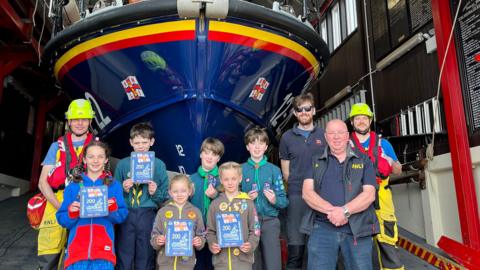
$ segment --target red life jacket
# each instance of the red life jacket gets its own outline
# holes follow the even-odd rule
[[[352,132],[351,137],[352,142],[355,144],[351,146],[357,149],[363,153],[369,156],[369,157],[373,163],[376,170],[377,180],[378,184],[382,180],[388,178],[392,171],[392,167],[386,159],[382,157],[382,149],[380,146],[380,136],[375,133],[376,132],[370,131],[370,139],[368,149],[368,153],[365,149],[360,142],[355,132]]]
[[[60,155],[59,159],[56,163],[54,169],[48,174],[47,180],[50,186],[54,189],[61,189],[65,188],[65,181],[68,175],[70,170],[74,168],[82,160],[83,154],[83,147],[81,152],[78,157],[76,152],[73,146],[72,137],[72,133],[68,132],[63,136],[58,138],[57,142],[59,147]],[[88,133],[83,146],[85,146],[93,139],[93,135],[90,133]]]

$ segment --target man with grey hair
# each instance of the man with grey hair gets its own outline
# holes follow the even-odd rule
[[[375,198],[375,190],[377,185],[373,165],[367,156],[353,151],[349,145],[349,134],[346,124],[337,118],[327,123],[325,134],[327,145],[323,153],[312,158],[312,168],[308,178],[304,180],[302,194],[305,201],[310,208],[302,221],[301,230],[310,235],[308,243],[308,270],[327,269],[336,269],[338,252],[342,252],[346,269],[353,269],[368,270],[372,269],[372,235],[378,233],[378,224],[373,205]]]

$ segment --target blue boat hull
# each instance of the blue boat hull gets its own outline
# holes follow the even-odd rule
[[[95,127],[101,136],[111,144],[114,156],[121,157],[129,155],[131,148],[128,142],[130,126],[141,121],[150,121],[156,129],[156,142],[153,148],[159,158],[165,161],[169,170],[191,173],[199,166],[199,150],[202,140],[209,136],[219,138],[225,145],[226,151],[223,160],[245,161],[247,154],[243,141],[243,133],[254,124],[266,127],[275,144],[289,116],[293,96],[305,91],[314,80],[320,76],[329,57],[324,48],[308,44],[304,39],[258,21],[238,17],[228,17],[224,20],[196,19],[181,20],[176,14],[167,15],[126,22],[86,33],[73,41],[65,42],[54,41],[49,47],[52,62],[55,74],[61,85],[72,97],[85,97],[92,101],[96,112]]]

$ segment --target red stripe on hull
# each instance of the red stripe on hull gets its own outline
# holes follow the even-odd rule
[[[251,47],[255,48],[255,42],[265,42],[260,46],[258,46],[259,49],[273,52],[290,58],[301,64],[308,71],[313,74],[313,68],[311,64],[307,60],[307,59],[298,53],[288,48],[275,44],[252,38],[245,36],[228,33],[222,32],[213,31],[209,31],[208,36],[208,40],[227,43],[231,43],[239,45]]]
[[[181,31],[171,32],[125,39],[115,42],[110,43],[100,46],[94,48],[79,54],[73,58],[63,66],[60,68],[58,77],[60,81],[64,75],[76,65],[91,58],[119,50],[132,47],[157,43],[161,43],[185,40],[193,40],[195,37],[195,32],[192,30]]]

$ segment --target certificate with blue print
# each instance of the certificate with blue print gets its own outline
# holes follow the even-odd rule
[[[192,220],[168,220],[166,223],[166,231],[165,256],[193,256],[193,224]]]
[[[152,150],[148,152],[131,152],[131,178],[134,183],[146,183],[153,179],[154,170],[155,154]]]
[[[218,244],[219,244],[221,248],[230,247],[237,247],[241,246],[244,242],[243,240],[242,229],[241,217],[239,212],[221,212],[216,215],[217,235]]]
[[[212,175],[209,174],[207,177],[208,179],[208,184],[214,186],[212,187],[216,187],[217,182],[216,178]]]
[[[103,185],[104,186],[80,187],[80,218],[85,218],[102,217],[108,215],[108,191],[107,186]]]

